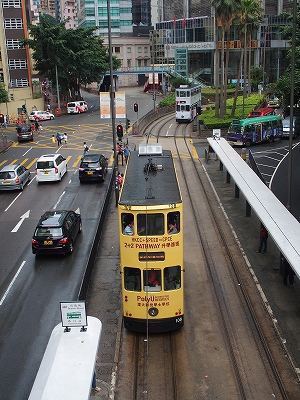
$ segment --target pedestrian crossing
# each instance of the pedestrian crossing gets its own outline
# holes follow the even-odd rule
[[[53,145],[52,139],[52,135],[56,136],[57,131],[61,134],[67,133],[68,139],[67,145],[63,144],[60,148],[63,152],[67,148],[69,149],[82,151],[84,141],[87,142],[89,148],[93,149],[93,151],[103,152],[110,151],[111,153],[113,139],[112,134],[111,126],[107,124],[91,124],[78,125],[43,126],[43,131],[34,133],[34,140],[31,142],[24,142],[18,143],[17,141],[13,143],[12,147],[23,148],[31,147],[36,148],[57,148],[57,141]]]

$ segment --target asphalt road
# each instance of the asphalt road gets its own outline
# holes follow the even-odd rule
[[[25,187],[23,192],[0,192],[0,239],[1,243],[0,268],[0,316],[2,322],[0,332],[0,367],[1,371],[0,388],[1,398],[8,400],[27,400],[52,329],[60,322],[60,301],[76,300],[99,221],[99,215],[112,170],[110,169],[106,182],[102,184],[79,184],[77,170],[83,150],[83,141],[87,142],[92,151],[101,152],[112,161],[112,135],[110,121],[99,119],[99,97],[91,94],[86,94],[85,98],[88,102],[90,108],[88,113],[79,115],[63,115],[52,121],[43,122],[43,131],[35,136],[33,142],[14,143],[8,150],[0,155],[0,166],[20,162],[30,169],[32,179],[31,183]],[[54,208],[59,209],[80,209],[83,222],[83,232],[77,238],[73,254],[65,257],[56,256],[36,257],[31,253],[31,238],[38,220],[45,210]],[[34,178],[35,161],[43,154],[50,154],[57,151],[67,159],[68,172],[59,183],[47,183],[38,185]],[[139,102],[139,115],[147,112],[151,102],[151,97],[135,90],[126,90],[128,118],[134,121],[133,103]],[[58,131],[68,133],[68,145],[60,147],[53,146],[50,137]],[[11,140],[16,140],[15,127],[11,127],[6,131]],[[24,219],[18,229],[14,231],[22,216],[29,213],[29,217]]]

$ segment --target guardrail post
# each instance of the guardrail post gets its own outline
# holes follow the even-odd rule
[[[240,192],[239,188],[235,183],[235,198],[239,199],[237,198],[239,198],[239,194]]]
[[[230,183],[230,178],[231,178],[229,173],[227,170],[226,175],[226,183]]]
[[[251,207],[249,203],[248,202],[247,200],[246,202],[246,217],[250,217],[251,215]]]

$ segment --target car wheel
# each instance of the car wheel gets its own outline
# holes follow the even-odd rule
[[[252,141],[251,140],[247,140],[245,144],[246,147],[250,147],[252,143]]]
[[[50,117],[50,120],[53,120],[54,118],[55,117]]]
[[[72,254],[74,249],[73,245],[73,241],[71,239],[69,246],[69,252],[68,250],[69,254]]]

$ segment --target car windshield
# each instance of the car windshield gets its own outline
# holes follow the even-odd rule
[[[1,172],[0,173],[0,179],[13,179],[15,176],[15,172],[13,171],[3,171]]]
[[[62,235],[62,228],[60,227],[39,227],[36,229],[35,236],[40,237],[50,237],[48,236],[55,237],[61,237]]]
[[[54,162],[52,161],[38,161],[37,164],[37,169],[42,169],[53,168],[54,166]]]

